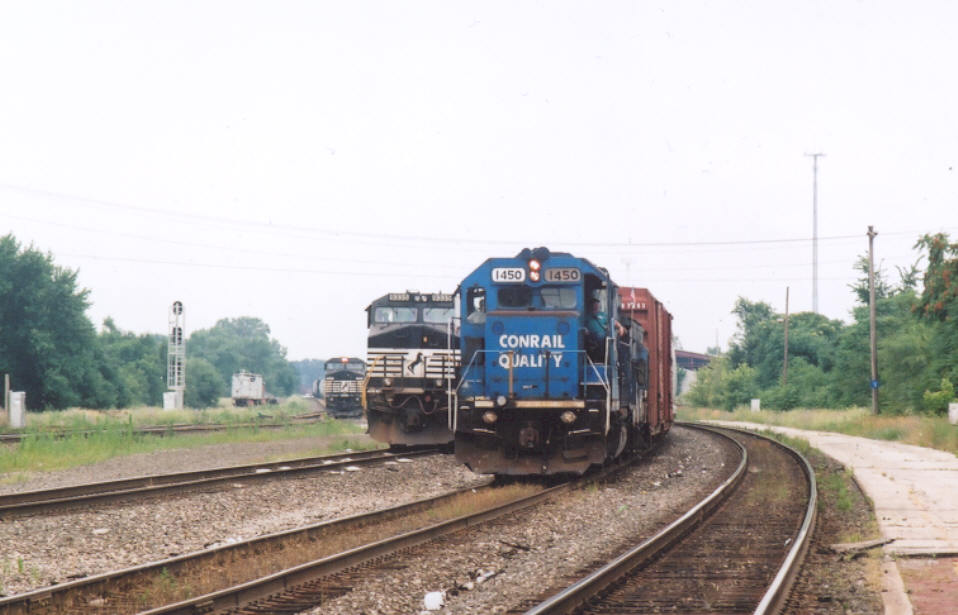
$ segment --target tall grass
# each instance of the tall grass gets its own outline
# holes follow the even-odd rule
[[[232,407],[230,398],[222,398],[216,407],[199,410],[186,409],[180,410],[166,410],[156,407],[143,407],[103,410],[76,408],[60,411],[26,412],[26,430],[79,430],[129,424],[139,427],[144,426],[225,424],[229,425],[247,423],[288,423],[294,416],[314,412],[314,405],[301,399],[291,398],[282,404],[244,408]],[[9,429],[5,422],[0,422],[0,427]]]
[[[44,413],[43,420],[28,423],[24,438],[18,443],[0,446],[0,475],[0,481],[9,482],[19,480],[12,473],[32,471],[46,471],[89,464],[118,456],[182,448],[193,448],[213,444],[244,442],[261,442],[305,438],[317,439],[314,455],[346,449],[369,448],[368,440],[361,436],[362,430],[356,423],[329,419],[313,423],[295,424],[289,422],[289,415],[303,413],[273,406],[269,408],[271,419],[257,418],[255,409],[232,411],[228,408],[213,410],[206,417],[194,416],[194,423],[215,423],[235,426],[222,431],[188,434],[167,433],[162,436],[137,433],[136,426],[162,424],[134,412],[110,415],[80,410],[71,410],[58,413]],[[261,429],[257,423],[286,423],[283,428]],[[64,429],[79,431],[65,435],[57,434]],[[168,413],[158,409],[164,416]]]
[[[947,451],[958,455],[958,426],[949,424],[947,417],[936,417],[912,415],[872,415],[868,409],[858,408],[843,410],[809,409],[798,409],[784,412],[774,411],[753,412],[743,407],[732,412],[705,408],[681,407],[678,412],[679,420],[730,420],[782,426],[819,431],[828,431],[874,439],[895,441]]]

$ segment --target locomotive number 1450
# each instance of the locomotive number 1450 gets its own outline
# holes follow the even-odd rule
[[[492,268],[492,281],[501,283],[504,282],[525,282],[525,269],[517,267],[515,268],[509,267]]]
[[[581,274],[578,268],[554,268],[545,270],[545,278],[546,282],[565,282],[572,283],[580,281]]]

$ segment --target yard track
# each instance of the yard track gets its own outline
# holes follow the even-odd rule
[[[400,458],[436,454],[436,449],[424,449],[395,453],[384,450],[365,451],[296,459],[286,461],[235,466],[162,475],[154,475],[111,481],[78,485],[47,490],[0,495],[0,520],[15,514],[49,512],[78,505],[105,504],[158,494],[212,486],[223,483],[252,480],[273,480],[305,473],[330,470],[353,465],[376,464]]]
[[[289,417],[289,422],[251,422],[224,424],[193,424],[181,423],[165,425],[151,425],[134,428],[130,430],[121,426],[113,426],[100,429],[51,429],[27,433],[19,432],[0,433],[0,443],[15,444],[31,437],[41,437],[62,438],[82,436],[88,436],[110,431],[125,432],[130,431],[135,434],[144,435],[166,436],[180,434],[206,433],[242,429],[281,429],[296,425],[308,424],[321,420],[326,416],[325,412],[315,412]]]
[[[424,515],[459,498],[489,487],[490,482],[483,486],[462,489],[390,508],[314,524],[210,548],[162,560],[111,572],[0,599],[0,613],[7,615],[72,615],[78,613],[101,615],[138,612],[164,602],[170,595],[180,600],[185,596],[211,591],[204,588],[204,582],[219,588],[224,583],[239,583],[243,586],[257,584],[260,577],[282,568],[273,561],[289,562],[303,557],[303,553],[330,551],[339,554],[343,540],[359,543],[381,541],[384,537],[397,533],[396,528],[415,515]],[[203,612],[210,598],[188,601],[191,606],[178,610],[158,612]]]
[[[403,566],[405,556],[467,548],[469,530],[492,533],[510,514],[559,496],[568,489],[613,478],[629,464],[606,467],[602,473],[566,483],[474,513],[404,531],[389,530],[389,519],[402,523],[407,515],[429,512],[441,500],[448,502],[463,494],[453,493],[383,511],[296,529],[44,589],[0,600],[0,613],[50,615],[80,612],[96,614],[141,612],[145,615],[211,613],[254,613],[295,612],[319,605],[351,590],[369,577],[379,577]],[[764,474],[777,474],[752,461],[750,466],[743,460],[730,479],[668,528],[666,537],[656,536],[642,544],[656,543],[655,556],[645,555],[645,561],[667,562],[671,551],[690,541],[682,536],[716,535],[717,529],[694,528],[715,509],[714,520],[729,506],[724,501],[737,486]],[[768,592],[771,605],[786,595],[789,582],[788,574],[766,570],[762,563],[762,592],[776,579],[777,590]],[[340,536],[351,536],[359,541],[354,546],[336,547],[312,559],[303,557],[308,550],[323,552],[322,545]],[[167,581],[178,585],[179,598],[160,600],[149,591]],[[752,515],[739,521],[729,543],[742,543],[742,521],[756,525]],[[779,548],[778,560],[800,561],[795,549]],[[189,586],[192,580],[212,576],[220,585]],[[565,612],[546,602],[530,612]],[[674,568],[653,583],[665,587],[668,575],[676,576]],[[702,590],[685,587],[683,596],[698,596]],[[810,520],[788,522],[809,531]],[[702,585],[704,572],[697,567],[693,577]],[[704,562],[705,569],[716,566],[715,556]],[[674,607],[675,601],[666,594],[660,599]],[[695,612],[707,612],[712,609],[699,603]],[[767,441],[749,446],[773,448]],[[365,531],[378,532],[378,537],[366,538]],[[757,561],[754,552],[746,555],[749,562]],[[727,572],[738,579],[742,576],[733,570]],[[276,554],[272,564],[262,561]],[[772,481],[782,488],[780,476]],[[540,601],[531,599],[523,609]],[[620,604],[610,612],[623,612]],[[736,436],[747,441],[753,436]]]

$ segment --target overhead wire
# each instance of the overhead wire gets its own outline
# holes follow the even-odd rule
[[[184,219],[199,220],[220,225],[225,224],[253,229],[257,232],[290,232],[326,235],[357,239],[384,240],[435,244],[512,245],[523,242],[511,239],[499,239],[464,237],[449,237],[422,235],[375,233],[351,230],[333,229],[296,225],[268,223],[186,212],[145,207],[62,193],[26,186],[0,183],[0,188],[39,195],[50,198],[72,200],[89,205]],[[759,239],[668,241],[571,241],[559,240],[554,243],[565,246],[634,249],[641,248],[680,248],[805,243],[813,241],[814,237],[793,237],[789,238],[765,238]],[[861,239],[861,234],[850,235],[819,236],[818,241],[835,241]],[[893,231],[885,232],[884,236],[916,234],[921,232]]]

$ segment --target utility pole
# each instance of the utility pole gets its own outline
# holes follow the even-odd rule
[[[789,287],[786,287],[786,295],[784,329],[784,356],[783,379],[783,386],[787,388],[788,360],[788,343],[789,321]]]
[[[874,237],[879,233],[873,230],[873,226],[869,226],[867,234],[869,239],[869,298],[870,320],[870,341],[871,363],[871,379],[870,383],[872,395],[872,411],[873,415],[879,415],[878,396],[878,384],[876,330],[876,318],[873,246]]]
[[[814,153],[810,154],[804,154],[813,158],[813,287],[812,310],[816,315],[819,311],[818,304],[818,230],[817,197],[817,178],[818,158],[825,155],[824,153]]]

